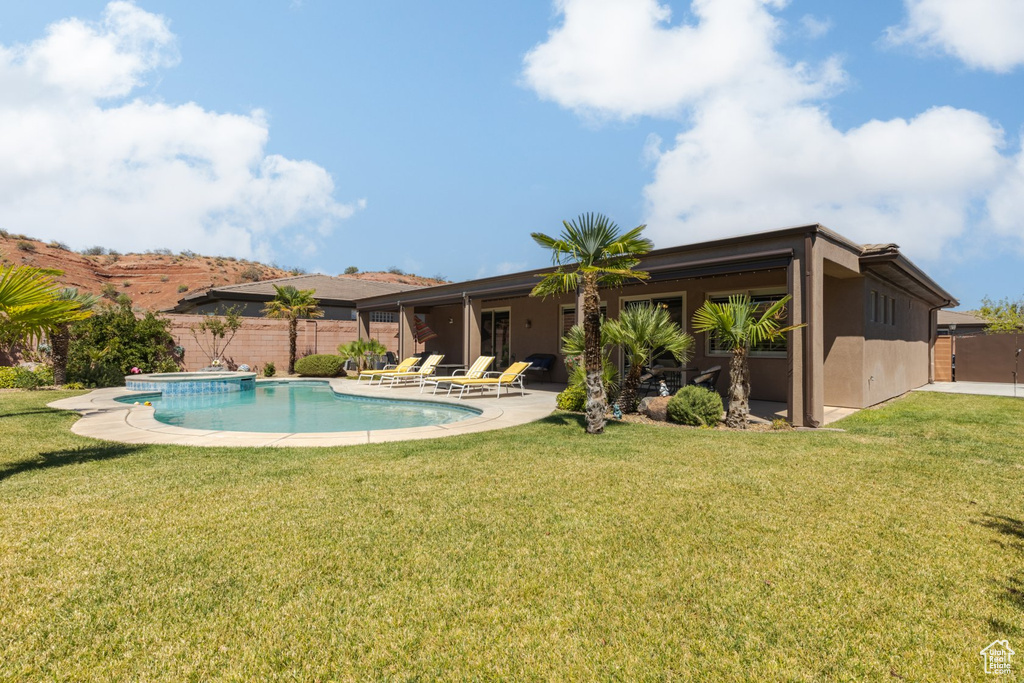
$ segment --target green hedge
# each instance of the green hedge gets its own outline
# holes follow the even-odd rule
[[[0,389],[18,388],[25,389],[33,389],[43,386],[53,385],[53,372],[50,366],[41,365],[32,370],[21,367],[0,367]]]
[[[345,373],[343,369],[344,361],[341,356],[328,354],[314,354],[298,359],[295,363],[295,372],[300,375],[304,376],[319,377],[332,377],[343,376]]]
[[[669,401],[667,407],[667,414],[669,421],[692,426],[712,426],[718,423],[723,413],[723,404],[721,398],[717,393],[701,387],[691,385],[681,388]]]
[[[570,385],[557,396],[557,407],[562,410],[577,412],[581,412],[585,409],[587,395],[585,386],[578,384]]]

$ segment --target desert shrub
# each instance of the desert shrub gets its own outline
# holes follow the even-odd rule
[[[717,393],[704,388],[690,385],[682,388],[668,401],[667,414],[669,421],[692,426],[712,426],[718,423],[723,413],[723,406],[721,398]]]
[[[775,431],[784,431],[793,429],[792,425],[784,418],[774,418],[771,423],[771,429]]]
[[[53,385],[53,372],[51,366],[41,365],[32,370],[22,367],[0,367],[0,389],[18,388],[23,389],[34,389],[44,386]]]
[[[177,289],[178,293],[182,293],[188,291],[189,287],[185,284],[180,284]]]
[[[110,283],[106,283],[101,288],[101,296],[108,299],[116,300],[118,293],[116,287]]]
[[[82,255],[93,256],[97,256],[106,254],[106,249],[101,246],[93,246],[82,250]]]
[[[585,387],[580,384],[571,384],[557,396],[557,407],[562,410],[577,412],[581,412],[585,409],[587,395]]]
[[[18,241],[16,244],[17,249],[22,251],[33,252],[37,249],[32,242],[24,241]]]
[[[72,324],[68,364],[68,379],[90,386],[120,386],[133,366],[144,372],[166,371],[176,367],[173,354],[175,342],[168,330],[170,321],[156,317],[151,311],[137,318],[127,297],[121,297],[116,306],[107,307],[85,320]]]
[[[64,385],[63,389],[74,390],[82,390],[86,388],[82,383],[78,382],[72,382]]]
[[[191,250],[187,249],[180,252],[180,257],[187,259],[192,259],[196,258],[200,255]]]
[[[388,273],[401,276],[406,274],[404,270],[395,266],[390,266],[387,271]]]
[[[349,266],[344,269],[344,274],[348,275],[355,274],[359,273],[359,268],[355,266]]]
[[[240,271],[239,276],[242,281],[257,282],[261,279],[263,274],[262,269],[254,265],[251,265],[244,268]]]
[[[132,283],[129,280],[125,280],[122,282],[122,286],[126,288],[130,287]]]
[[[167,275],[161,275],[160,278],[160,282],[165,283],[169,281],[170,277]]]
[[[70,251],[69,247],[65,243],[55,240],[49,242],[48,246],[51,248],[66,251]]]
[[[275,376],[276,372],[276,367],[274,361],[269,361],[265,363],[263,371],[264,377],[268,377],[267,378]]]
[[[314,354],[298,359],[295,363],[295,372],[300,375],[304,376],[319,377],[335,377],[345,374],[343,367],[344,361],[341,356],[329,354]]]

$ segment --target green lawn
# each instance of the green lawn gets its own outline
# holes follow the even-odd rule
[[[1024,653],[1024,400],[919,394],[841,422],[847,432],[739,433],[614,424],[603,437],[586,437],[576,417],[560,413],[543,422],[493,433],[426,441],[335,449],[213,449],[105,444],[69,433],[76,416],[43,407],[65,393],[0,393],[0,680],[364,680],[368,679],[715,680],[983,680],[980,650],[997,637]]]

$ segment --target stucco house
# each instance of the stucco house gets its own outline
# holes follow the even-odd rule
[[[299,290],[313,290],[326,320],[354,320],[356,315],[356,301],[363,298],[405,292],[420,288],[416,285],[382,282],[343,276],[331,276],[320,274],[310,274],[232,285],[219,286],[191,293],[182,298],[167,312],[194,314],[223,314],[227,308],[234,306],[239,308],[243,317],[261,317],[264,306],[276,295],[275,286],[292,286]],[[395,322],[396,316],[383,312],[374,317],[374,322]]]
[[[820,426],[826,405],[857,408],[870,406],[930,382],[937,310],[957,304],[956,300],[910,261],[893,244],[859,245],[820,225],[809,225],[652,251],[638,268],[650,273],[650,280],[602,292],[602,306],[611,318],[636,301],[665,306],[674,320],[690,333],[692,313],[705,301],[745,292],[758,301],[769,302],[790,293],[793,297],[788,307],[789,323],[806,325],[780,341],[751,350],[752,399],[786,402],[789,419],[796,425]],[[547,268],[494,277],[361,298],[355,302],[360,336],[369,337],[369,322],[382,313],[396,313],[399,324],[399,357],[414,352],[415,317],[421,317],[439,336],[426,343],[427,350],[445,353],[445,362],[470,363],[480,354],[494,355],[499,367],[538,353],[558,354],[562,335],[575,323],[579,302],[572,294],[543,299],[528,296]],[[696,352],[690,367],[724,366],[717,386],[724,394],[728,381],[728,354],[714,348],[706,335],[696,335]],[[565,370],[560,362],[551,379],[565,381]]]

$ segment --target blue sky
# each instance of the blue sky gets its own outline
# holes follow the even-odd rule
[[[46,2],[0,13],[0,191],[0,227],[82,247],[98,244],[127,251],[162,247],[250,257],[334,274],[350,265],[466,279],[544,265],[548,256],[528,238],[531,231],[558,232],[562,220],[586,211],[605,212],[625,228],[646,222],[658,247],[818,221],[858,241],[896,243],[969,308],[982,298],[1024,295],[1024,156],[1021,151],[1024,95],[1024,16],[1018,2],[978,0],[968,21],[949,0],[865,1],[705,0],[697,3],[644,0],[578,0],[510,2],[140,2]]]

